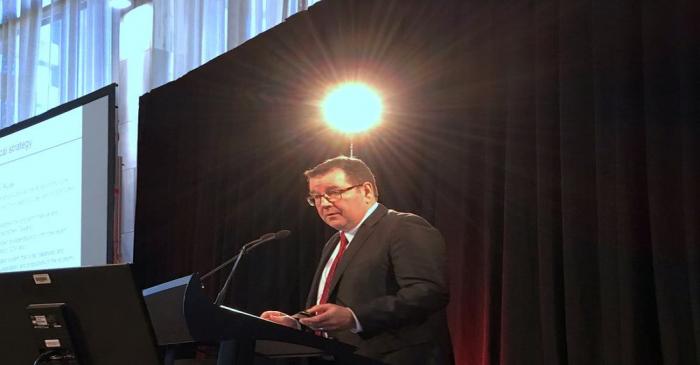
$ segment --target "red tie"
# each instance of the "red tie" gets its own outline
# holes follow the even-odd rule
[[[321,297],[319,304],[327,303],[331,284],[336,268],[341,259],[344,252],[347,246],[348,242],[344,232],[340,231],[340,239],[338,252],[332,263],[326,278],[323,289]]]

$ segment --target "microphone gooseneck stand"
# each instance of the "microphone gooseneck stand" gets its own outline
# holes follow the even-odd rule
[[[255,346],[254,342],[238,342],[231,340],[229,341],[222,341],[220,344],[217,361],[217,365],[250,364],[254,361],[253,355]],[[244,254],[249,250],[267,241],[279,239],[287,237],[291,232],[287,230],[283,230],[276,233],[269,233],[262,236],[258,239],[244,245],[236,256],[234,264],[227,278],[217,296],[214,302],[215,305],[220,306],[224,299],[231,281],[239,263]],[[232,258],[201,278],[205,278],[229,263],[234,258]]]

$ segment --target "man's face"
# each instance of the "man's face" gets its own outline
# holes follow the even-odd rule
[[[319,215],[325,223],[337,230],[347,231],[353,229],[362,219],[368,209],[375,200],[371,188],[371,184],[367,183],[342,193],[342,198],[331,203],[326,198],[321,198],[315,206]],[[340,169],[333,169],[326,174],[315,177],[309,178],[309,190],[310,194],[323,194],[332,191],[342,190],[354,185],[348,180],[344,171]]]

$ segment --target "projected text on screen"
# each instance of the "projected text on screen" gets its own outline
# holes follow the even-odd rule
[[[78,107],[48,120],[0,139],[0,272],[78,266],[81,262],[81,230],[80,219],[81,215],[82,141],[82,107]]]

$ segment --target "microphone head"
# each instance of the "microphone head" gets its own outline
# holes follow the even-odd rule
[[[280,230],[273,235],[275,235],[275,239],[282,239],[287,237],[292,233],[288,230]]]
[[[261,241],[265,241],[277,238],[275,233],[267,233],[263,235],[257,240]]]

